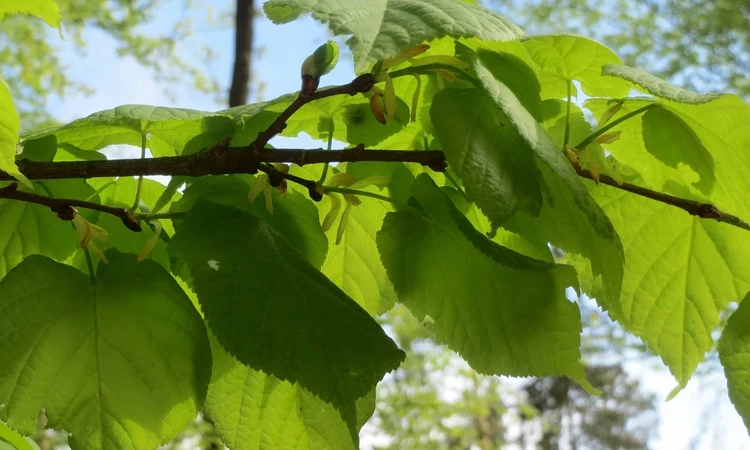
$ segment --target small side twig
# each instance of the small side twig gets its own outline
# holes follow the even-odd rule
[[[54,198],[18,190],[18,183],[14,183],[0,189],[0,198],[7,199],[18,200],[41,205],[48,207],[62,220],[73,220],[77,212],[75,208],[84,208],[94,210],[113,215],[121,219],[124,225],[131,230],[137,232],[142,231],[139,221],[127,208],[114,207],[83,200],[59,198]]]
[[[629,183],[624,183],[620,184],[612,178],[605,175],[599,175],[599,183],[605,184],[644,197],[682,209],[691,215],[706,219],[711,219],[726,223],[742,229],[750,231],[750,225],[738,217],[721,211],[714,204],[703,203],[670,195]],[[589,179],[594,180],[592,174],[586,169],[574,167],[579,176]]]
[[[351,95],[351,96],[369,91],[374,86],[374,78],[372,74],[368,73],[359,76],[350,83],[317,91],[308,96],[301,95],[281,113],[271,125],[265,130],[259,133],[255,140],[250,147],[257,151],[264,150],[267,143],[275,136],[280,133],[285,129],[287,120],[303,106],[312,101],[323,98],[339,95]]]

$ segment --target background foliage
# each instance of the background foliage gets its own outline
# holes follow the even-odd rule
[[[367,198],[356,207],[345,206],[336,238],[315,228],[333,200],[326,199],[317,210],[300,193],[267,191],[277,215],[259,202],[247,205],[247,193],[258,179],[229,176],[214,186],[213,177],[190,182],[183,197],[159,184],[126,179],[86,183],[43,182],[37,192],[67,198],[92,198],[109,205],[135,206],[146,214],[159,202],[173,212],[198,211],[205,199],[248,211],[242,216],[229,215],[226,219],[247,221],[242,229],[271,230],[253,253],[297,267],[293,280],[306,275],[313,281],[294,296],[316,289],[339,291],[314,269],[322,266],[323,273],[371,314],[387,311],[396,299],[407,306],[441,341],[460,353],[477,370],[501,374],[566,374],[588,386],[584,375],[600,389],[616,385],[627,392],[616,409],[585,406],[590,397],[564,377],[529,382],[513,413],[532,430],[509,440],[498,417],[507,410],[491,379],[486,387],[473,371],[465,375],[474,382],[473,407],[453,405],[448,409],[474,425],[475,434],[461,434],[436,419],[442,428],[435,442],[442,446],[472,442],[491,448],[501,442],[522,439],[547,447],[566,439],[583,445],[640,448],[646,444],[630,420],[653,403],[647,398],[640,400],[618,366],[585,371],[578,363],[580,321],[574,320],[562,290],[576,283],[569,269],[551,263],[546,241],[589,260],[570,255],[566,261],[576,266],[583,286],[624,326],[641,337],[665,361],[683,387],[713,342],[712,329],[721,323],[720,311],[747,291],[743,232],[605,186],[581,185],[559,149],[583,141],[595,130],[574,105],[559,101],[580,90],[590,96],[624,97],[632,87],[654,95],[650,100],[628,100],[613,112],[611,100],[595,98],[585,104],[599,126],[642,108],[642,119],[618,122],[617,135],[588,146],[575,145],[586,168],[657,190],[713,204],[746,218],[746,204],[741,200],[744,140],[741,124],[747,120],[747,105],[735,97],[703,96],[678,89],[643,72],[617,65],[620,58],[595,42],[570,36],[540,36],[519,43],[491,44],[465,39],[455,54],[471,65],[472,85],[444,76],[422,78],[422,90],[404,77],[393,82],[399,105],[385,128],[371,120],[368,102],[359,97],[345,103],[333,98],[309,104],[290,123],[285,135],[306,134],[387,148],[443,148],[462,186],[412,173],[412,169],[359,163],[335,169],[361,180],[370,175],[386,174],[389,197],[425,211],[435,222],[423,224],[409,208],[385,206]],[[229,335],[212,337],[213,365],[239,371],[238,385],[220,372],[211,381],[205,407],[218,433],[232,449],[255,445],[257,438],[226,426],[234,410],[216,407],[237,388],[250,401],[262,392],[279,392],[274,402],[300,409],[299,423],[265,443],[282,446],[285,436],[313,446],[352,446],[370,407],[353,401],[369,391],[356,388],[352,398],[313,380],[316,376],[267,357],[280,354],[272,341],[290,328],[258,334],[272,344],[247,353],[235,331],[237,295],[217,304],[229,325],[217,327]],[[30,159],[88,159],[87,152],[119,143],[147,146],[154,156],[191,153],[228,134],[249,143],[290,101],[282,97],[266,105],[214,113],[145,107],[115,109],[45,133],[25,135],[24,156]],[[109,232],[108,246],[137,255],[145,245],[154,245],[150,258],[187,281],[201,299],[222,298],[240,277],[202,287],[199,275],[205,261],[229,261],[246,233],[212,235],[221,213],[202,213],[200,237],[180,242],[180,220],[174,240],[171,221],[163,221],[163,240],[149,229],[135,236],[106,214],[85,216]],[[43,207],[3,199],[2,204],[25,221],[4,245],[5,273],[28,255],[42,253],[87,271],[72,230],[67,241],[59,238],[60,222]],[[485,269],[485,281],[506,270],[507,283],[496,283],[496,293],[509,288],[541,302],[530,315],[520,307],[513,323],[524,324],[509,338],[496,333],[507,328],[479,324],[482,319],[501,320],[507,309],[493,315],[474,291],[492,292],[493,286],[461,286],[462,281]],[[419,32],[395,51],[390,40],[395,29],[369,30],[368,25],[381,14],[386,23],[397,25],[406,11],[394,6],[382,13],[372,9],[355,30],[376,43],[369,50],[352,40],[353,55],[363,66],[425,39]],[[724,333],[722,358],[730,384],[741,385],[742,337],[737,324]],[[507,39],[519,31],[508,20],[477,11],[477,20],[493,30],[451,29],[453,35]],[[549,340],[545,347],[561,346],[555,363],[534,361],[538,336],[561,327],[571,340]],[[271,3],[267,13],[281,22],[294,18],[309,6],[290,1]],[[382,428],[405,442],[420,426],[416,420],[390,424],[378,414]],[[322,2],[311,10],[317,19],[337,21],[341,12]],[[408,275],[412,267],[428,267],[436,262],[456,265],[443,275],[429,270]],[[428,56],[454,54],[452,40],[438,40]],[[278,426],[262,406],[252,430]],[[272,279],[278,271],[266,263],[264,277],[255,268],[240,279]],[[507,355],[482,349],[485,338],[511,348]],[[442,285],[453,295],[448,308],[434,301]],[[418,122],[407,125],[414,95],[419,99]],[[469,7],[446,1],[442,9],[456,8],[454,14],[476,13]],[[421,401],[439,408],[446,404],[428,391]],[[654,295],[652,291],[665,280],[686,280]],[[436,37],[446,32],[438,19],[427,26]],[[23,81],[9,78],[18,96],[24,98]],[[487,112],[480,121],[468,119],[477,106]],[[436,10],[413,3],[422,15],[432,18]],[[341,364],[361,378],[362,372],[344,359],[332,365]],[[26,92],[43,97],[50,92],[39,85]],[[612,433],[597,435],[598,423],[608,423]],[[514,342],[531,343],[518,358]],[[218,194],[228,187],[238,194],[234,200]],[[742,413],[742,395],[735,390],[731,395]],[[543,262],[529,260],[502,248],[497,243]],[[194,267],[175,265],[174,258],[195,262]],[[222,345],[240,359],[221,357]],[[619,160],[604,161],[602,146]],[[405,397],[385,394],[380,404]],[[320,397],[348,413],[340,416]],[[478,208],[461,199],[461,187]],[[240,405],[243,421],[255,417]],[[549,217],[558,228],[538,226]],[[290,383],[259,371],[291,377]],[[455,263],[466,258],[476,262],[469,267]],[[266,248],[289,245],[278,254]],[[33,257],[21,268],[31,272]],[[654,244],[662,239],[672,243],[665,247]],[[383,254],[383,266],[371,262]],[[28,413],[26,433],[33,432]],[[521,171],[534,177],[512,177]],[[115,265],[118,253],[107,253]],[[621,247],[608,220],[622,239]],[[587,418],[593,408],[603,413]],[[352,31],[333,26],[334,33]],[[463,112],[451,119],[448,111]]]

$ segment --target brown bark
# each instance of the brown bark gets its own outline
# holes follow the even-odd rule
[[[247,104],[250,90],[250,80],[253,44],[253,32],[254,4],[253,0],[237,0],[235,23],[235,54],[233,74],[229,95],[229,106],[232,107]]]

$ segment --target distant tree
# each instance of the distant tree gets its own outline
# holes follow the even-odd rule
[[[541,449],[547,450],[564,448],[580,450],[585,449],[612,449],[635,450],[646,449],[650,438],[654,435],[656,416],[654,395],[643,392],[639,381],[629,376],[621,364],[588,367],[586,371],[588,380],[604,392],[600,397],[591,396],[576,383],[565,377],[554,377],[534,379],[523,387],[527,402],[539,415],[532,418],[524,425],[524,441]]]
[[[729,89],[747,98],[750,93],[750,2],[746,0],[723,0],[717,1],[683,0],[515,0],[509,2],[485,0],[485,4],[506,14],[528,33],[576,32],[599,40],[611,47],[623,58],[626,64],[643,68],[683,86],[704,91],[720,91]]]
[[[458,449],[479,448],[485,450],[501,448],[506,444],[517,444],[525,448],[558,449],[646,449],[658,425],[654,396],[643,391],[640,381],[629,376],[620,363],[590,365],[586,370],[588,379],[604,393],[601,397],[594,397],[584,391],[581,386],[565,377],[557,377],[534,379],[521,385],[478,374],[460,361],[453,352],[431,339],[428,331],[403,307],[397,306],[381,319],[408,357],[389,380],[378,387],[378,406],[372,423],[377,433],[390,442],[377,448],[390,449]],[[602,315],[597,325],[584,335],[584,349],[588,350],[587,359],[602,360],[605,353],[625,355],[633,342],[620,339],[622,332]]]
[[[180,9],[185,12],[179,17],[164,17],[164,0],[56,0],[62,16],[62,33],[65,40],[61,40],[57,30],[51,31],[42,21],[28,20],[23,16],[6,17],[0,30],[0,58],[3,62],[3,76],[10,87],[24,126],[30,128],[52,119],[45,108],[51,96],[91,92],[89,87],[70,76],[67,70],[71,63],[60,56],[62,45],[69,41],[76,52],[85,53],[87,49],[85,32],[98,29],[115,40],[119,57],[133,57],[138,63],[151,70],[156,80],[161,81],[165,87],[182,83],[199,92],[219,94],[220,82],[210,75],[209,64],[216,58],[216,51],[195,38],[195,16],[203,17],[200,27],[230,27],[232,15],[229,10],[217,14],[208,10],[214,7],[202,6],[192,0],[181,0]],[[161,20],[158,27],[153,26],[157,18]]]

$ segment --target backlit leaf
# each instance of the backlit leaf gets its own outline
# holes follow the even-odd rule
[[[477,37],[488,40],[509,40],[522,36],[522,31],[507,19],[477,5],[455,0],[270,0],[263,5],[266,15],[275,23],[287,23],[306,13],[311,13],[316,20],[327,24],[334,35],[349,35],[347,42],[354,56],[356,72],[362,72],[377,61],[396,56],[402,51],[421,43],[445,36],[460,37]]]
[[[34,254],[13,270],[0,282],[0,367],[0,400],[5,406],[0,412],[0,418],[24,434],[36,433],[37,413],[45,407],[50,427],[71,431],[69,442],[72,449],[132,449],[155,448],[176,436],[182,428],[195,418],[206,394],[211,364],[209,342],[200,316],[170,274],[154,262],[137,263],[134,255],[123,255],[100,267],[97,286],[91,288],[89,278],[73,268]]]
[[[629,92],[630,88],[627,82],[602,75],[602,67],[607,64],[621,64],[622,62],[611,50],[596,41],[583,37],[571,35],[549,35],[545,36],[533,36],[521,42],[536,65],[542,90],[541,99],[558,98],[567,98],[567,84],[574,81],[580,82],[583,92],[590,96],[600,96],[623,97]],[[576,87],[572,85],[572,94],[576,95]]]
[[[405,304],[420,321],[429,315],[428,327],[438,339],[457,352],[479,373],[518,376],[566,375],[588,387],[579,358],[581,323],[577,306],[565,298],[565,288],[577,284],[575,272],[571,267],[536,261],[494,243],[476,231],[427,175],[420,175],[414,185],[412,204],[424,209],[425,217],[411,211],[388,212],[383,228],[378,234],[378,244],[384,264],[399,296],[399,301]]]
[[[376,322],[358,305],[311,265],[287,240],[265,223],[241,210],[200,200],[188,213],[170,243],[170,252],[187,263],[194,281],[193,286],[209,325],[222,347],[244,364],[301,386],[337,408],[351,431],[356,429],[356,400],[369,392],[386,373],[396,368],[404,356]]]
[[[730,317],[719,341],[718,348],[720,360],[726,376],[729,395],[731,401],[742,418],[746,426],[750,431],[750,386],[748,382],[747,373],[750,366],[750,302],[746,296],[739,307]]]

